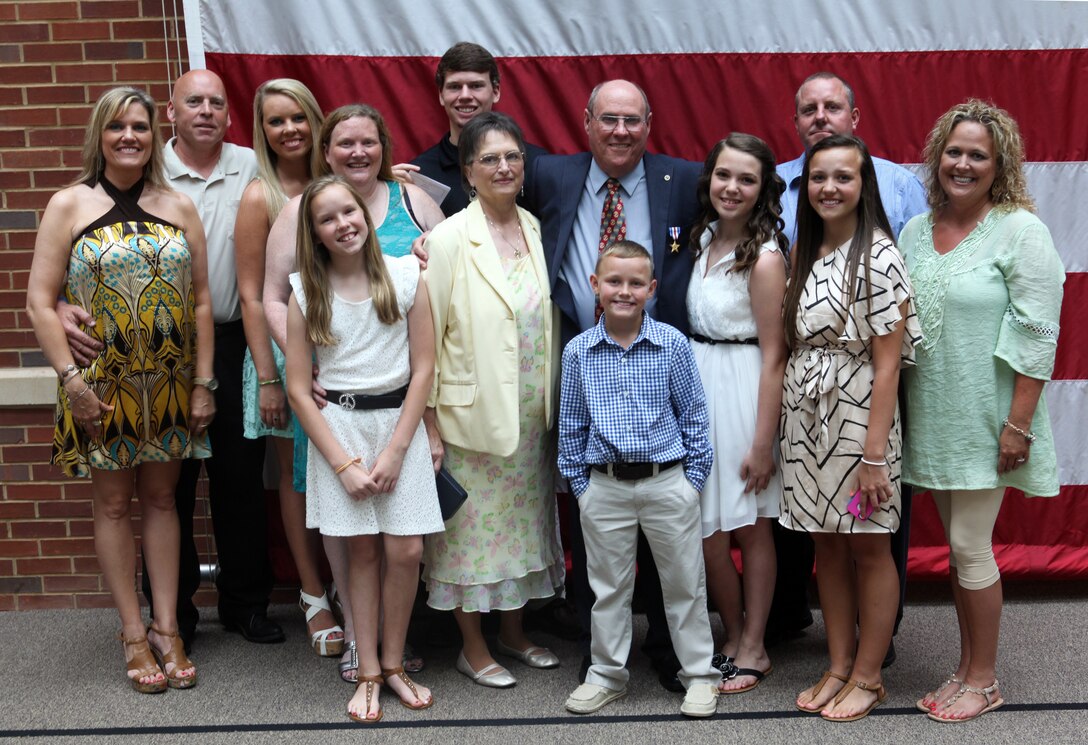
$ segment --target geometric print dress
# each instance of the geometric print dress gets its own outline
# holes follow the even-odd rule
[[[137,203],[144,181],[124,193],[101,177],[99,182],[116,203],[113,208],[84,229],[71,248],[65,291],[66,301],[86,309],[97,322],[88,332],[104,344],[104,348],[81,375],[102,402],[114,408],[104,415],[101,436],[92,439],[73,421],[68,397],[59,389],[52,461],[69,476],[89,476],[89,467],[108,470],[130,469],[141,463],[211,456],[206,434],[191,434],[188,426],[189,404],[196,349],[194,298],[192,288],[191,256],[182,230],[142,210]]]
[[[859,520],[846,508],[857,488],[858,472],[866,438],[874,374],[871,339],[891,332],[903,319],[898,306],[908,301],[901,355],[901,366],[914,365],[914,346],[922,339],[915,312],[912,289],[902,256],[892,241],[878,231],[874,234],[869,283],[865,282],[863,266],[859,268],[855,292],[846,293],[848,241],[824,258],[817,258],[804,287],[797,317],[797,343],[788,360],[784,382],[781,427],[783,490],[779,522],[786,528],[809,532],[868,533],[893,532],[899,528],[902,445],[899,413],[897,404],[885,452],[890,468],[894,497],[876,508],[867,520]]]

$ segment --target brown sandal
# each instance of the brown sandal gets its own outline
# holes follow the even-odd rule
[[[399,666],[391,669],[382,669],[382,676],[387,683],[390,677],[397,677],[406,685],[415,697],[416,701],[421,702],[417,705],[410,704],[402,698],[398,697],[403,706],[410,709],[417,710],[427,709],[434,704],[434,699],[433,694],[425,703],[420,697],[414,683],[406,673],[403,666]]]
[[[197,679],[196,669],[185,653],[183,643],[177,631],[171,632],[162,631],[152,624],[149,629],[159,635],[171,640],[171,648],[165,653],[161,653],[154,645],[150,645],[151,651],[165,675],[168,686],[175,689],[186,689],[195,686]],[[193,668],[192,675],[183,677],[179,675],[180,671]],[[173,671],[167,672],[167,665],[173,665]]]
[[[856,714],[846,717],[832,717],[821,714],[821,717],[827,721],[838,722],[850,722],[859,720],[869,715],[871,711],[886,699],[886,691],[882,683],[868,683],[850,678],[834,699],[834,705],[839,704],[847,697],[854,687],[867,691],[876,693],[876,698],[869,706]]]
[[[134,690],[143,694],[161,693],[167,689],[167,678],[152,655],[146,635],[133,639],[126,639],[122,630],[117,636],[125,648],[132,648],[132,657],[126,663],[126,672],[135,672],[136,676],[129,676],[128,678]],[[160,681],[147,683],[141,682],[141,678],[152,677],[156,675],[163,676]]]
[[[357,679],[355,685],[356,691],[360,685],[366,685],[365,697],[366,709],[361,717],[348,710],[348,716],[354,721],[365,724],[372,724],[380,721],[383,717],[384,712],[379,704],[376,717],[372,719],[368,718],[372,701],[377,694],[376,685],[381,685],[385,682],[380,675],[360,675]]]
[[[835,673],[830,670],[826,670],[812,690],[811,694],[813,699],[818,696],[822,689],[829,679],[833,678],[844,683],[849,683],[849,677]],[[819,714],[822,707],[814,709],[805,707],[800,704],[795,702],[796,708],[802,712],[814,714]]]

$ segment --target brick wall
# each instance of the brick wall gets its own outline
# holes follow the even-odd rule
[[[144,87],[162,104],[168,99],[168,84],[182,71],[176,56],[187,59],[180,0],[63,0],[27,2],[0,2],[0,339],[0,610],[112,606],[100,577],[94,554],[89,481],[65,479],[59,469],[49,465],[55,377],[47,370],[23,308],[37,223],[51,194],[71,181],[78,169],[81,144],[91,107],[101,92],[120,83]],[[197,530],[204,533],[204,520],[198,518]]]

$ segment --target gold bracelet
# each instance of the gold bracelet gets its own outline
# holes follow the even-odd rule
[[[258,385],[262,387],[265,386],[278,384],[282,383],[282,379],[279,377],[266,380],[259,380]]]
[[[356,457],[349,460],[341,465],[335,469],[334,474],[339,475],[353,465],[358,465],[361,461],[361,457]]]

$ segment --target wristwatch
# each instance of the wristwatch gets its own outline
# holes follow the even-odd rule
[[[219,388],[219,383],[217,379],[213,377],[209,378],[205,377],[199,377],[195,376],[191,379],[193,384],[205,387],[209,392],[214,392]]]

